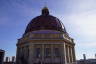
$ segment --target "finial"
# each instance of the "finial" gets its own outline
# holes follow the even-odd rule
[[[42,10],[42,15],[49,15],[49,9],[45,6]]]

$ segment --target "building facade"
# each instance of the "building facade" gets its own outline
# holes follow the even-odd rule
[[[77,60],[77,64],[96,64],[96,59],[85,59],[87,60],[83,59],[79,59],[81,60]]]
[[[75,47],[74,40],[70,37],[69,37],[68,33],[67,33],[65,28],[61,21],[57,18],[51,15],[50,15],[49,11],[47,7],[45,7],[42,9],[42,13],[41,15],[34,18],[32,20],[28,25],[26,29],[24,34],[23,34],[22,38],[18,39],[17,48],[16,64],[70,64],[75,62],[75,52],[74,45]]]
[[[5,64],[16,64],[15,57],[16,56],[11,56],[13,57],[6,57],[4,62],[2,63]]]
[[[0,64],[3,64],[4,56],[5,51],[0,49]]]

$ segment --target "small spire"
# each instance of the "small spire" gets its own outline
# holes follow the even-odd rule
[[[42,15],[49,15],[49,9],[45,6],[42,10]]]

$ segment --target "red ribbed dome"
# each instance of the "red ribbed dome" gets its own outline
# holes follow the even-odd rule
[[[41,29],[46,30],[55,30],[63,32],[67,32],[62,28],[62,24],[61,21],[57,18],[53,16],[49,15],[49,10],[47,8],[43,8],[42,11],[42,15],[38,16],[37,17],[32,19],[32,20],[28,25],[25,31],[25,34],[29,32],[35,31],[38,30],[43,30]]]

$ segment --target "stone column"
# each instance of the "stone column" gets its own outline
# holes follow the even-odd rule
[[[68,50],[68,45],[66,45],[66,55],[67,63],[69,63],[69,58],[68,53],[69,55]]]
[[[70,63],[70,47],[68,45],[68,60],[69,62],[67,63]]]
[[[71,62],[73,62],[73,56],[72,45],[70,49],[71,49]]]
[[[53,44],[51,44],[51,61],[53,64],[54,60],[54,55]]]
[[[60,44],[59,50],[60,52],[60,62],[61,64],[65,64],[65,59],[64,48],[64,44]]]
[[[75,50],[73,46],[72,48],[73,54],[73,62],[76,62],[75,54]]]
[[[34,44],[31,44],[29,47],[29,64],[33,64],[34,60]]]
[[[42,64],[44,63],[44,53],[45,55],[44,51],[44,47],[45,49],[44,44],[40,44],[42,45],[41,51],[42,49],[41,56],[42,56],[41,63]]]
[[[19,59],[20,53],[20,49],[17,45],[16,57],[16,64],[20,64]]]
[[[71,46],[69,46],[69,51],[70,63],[72,63],[72,57]]]
[[[65,43],[64,41],[64,63],[67,64],[66,52],[66,48]]]

